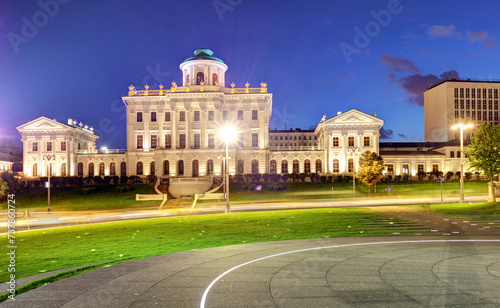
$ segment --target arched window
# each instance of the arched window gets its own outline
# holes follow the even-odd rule
[[[166,159],[163,163],[163,173],[165,176],[169,176],[170,172],[169,171],[169,161],[167,160]]]
[[[116,176],[116,166],[115,162],[111,162],[110,165],[110,176]]]
[[[155,163],[154,161],[150,163],[150,173],[151,175],[155,175]]]
[[[37,163],[34,163],[33,166],[32,174],[34,177],[38,176],[38,170]]]
[[[213,175],[214,171],[214,169],[213,160],[211,159],[207,161],[207,175]]]
[[[271,160],[270,165],[270,172],[271,174],[275,174],[277,173],[277,169],[276,162],[275,160]]]
[[[348,172],[353,172],[353,160],[352,158],[348,160]]]
[[[258,160],[253,160],[252,163],[252,174],[256,174],[259,173],[259,164]]]
[[[238,160],[238,174],[244,174],[244,161],[242,160]]]
[[[78,162],[77,169],[77,175],[79,176],[83,176],[83,164],[81,161],[79,164]]]
[[[198,160],[193,160],[192,163],[192,177],[198,177],[199,173],[199,164]]]
[[[287,174],[288,172],[288,165],[287,160],[282,160],[281,165],[281,173],[283,174]]]
[[[94,176],[94,163],[90,162],[92,163],[89,163],[88,168],[88,176],[91,177],[89,176]]]
[[[324,172],[322,170],[322,161],[319,159],[317,159],[316,162],[316,173],[320,173]]]
[[[304,173],[309,174],[311,173],[310,160],[308,159],[307,158],[304,162]]]
[[[198,74],[197,72],[197,85],[201,85],[201,82],[204,82],[204,74],[203,72],[199,72]]]
[[[62,163],[61,166],[61,176],[65,176],[67,175],[66,168],[66,163]]]
[[[184,164],[183,160],[179,160],[178,163],[178,173],[179,177],[180,175],[184,175]]]
[[[212,85],[216,86],[217,84],[218,86],[218,75],[215,73],[213,73],[212,76]]]
[[[332,171],[333,173],[337,173],[341,172],[339,170],[339,161],[338,159],[334,159],[333,162]]]
[[[99,165],[99,176],[104,176],[105,170],[105,166],[104,162],[101,162]]]
[[[137,161],[136,168],[136,175],[138,176],[143,175],[143,164],[140,160],[138,163]]]
[[[122,162],[120,165],[120,175],[122,176],[126,176],[127,174],[126,162]]]
[[[296,173],[298,174],[300,172],[299,167],[299,162],[296,158],[293,162],[293,168],[292,173]]]

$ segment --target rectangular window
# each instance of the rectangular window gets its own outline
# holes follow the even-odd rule
[[[143,147],[143,136],[141,135],[137,135],[137,149],[142,149]]]
[[[200,147],[200,134],[194,134],[194,147],[195,149],[199,149]]]
[[[252,120],[258,120],[258,110],[252,110]]]
[[[258,147],[258,133],[252,133],[252,147]]]
[[[181,149],[185,149],[186,145],[186,135],[184,134],[180,134],[179,137],[180,137],[179,140],[179,148]]]
[[[243,120],[243,110],[238,110],[237,112],[237,116],[238,120]]]
[[[214,134],[208,134],[208,148],[213,149],[215,147]]]
[[[464,112],[462,109],[460,112],[460,118],[463,119],[464,117]]]
[[[498,89],[494,89],[494,99],[498,99]]]
[[[170,149],[171,147],[171,135],[169,134],[167,135],[165,135],[165,147],[166,149]]]
[[[137,112],[136,118],[137,122],[142,122],[142,112]]]
[[[47,142],[47,151],[52,151],[52,142]]]
[[[488,109],[490,110],[494,109],[493,108],[492,100],[488,100]]]
[[[483,99],[484,99],[488,98],[487,97],[486,93],[487,89],[483,89],[483,95],[482,93]]]
[[[481,117],[482,119],[481,115],[481,111],[478,111],[477,114],[477,120],[480,121],[481,121]]]
[[[335,147],[339,147],[339,137],[333,137],[332,146]]]
[[[483,110],[486,110],[487,108],[486,100],[483,100]]]
[[[237,143],[239,147],[243,147],[244,145],[244,134],[242,133],[238,133],[238,136]]]
[[[472,100],[471,105],[471,109],[476,109],[476,107],[475,100]]]
[[[387,172],[391,174],[394,173],[394,165],[392,164],[388,164],[387,167]]]
[[[156,114],[157,116],[156,112],[151,112],[151,122],[156,122],[157,121]]]
[[[457,98],[458,98],[458,88],[454,88],[454,97]]]
[[[157,147],[157,135],[151,135],[151,147],[152,149],[156,149]]]
[[[493,113],[494,112],[490,111],[488,113],[488,119],[489,121],[493,121]]]
[[[477,89],[477,98],[481,98],[481,89]]]
[[[67,147],[66,149],[66,141],[62,141],[64,142],[61,142],[61,151],[66,151]]]
[[[460,98],[464,98],[464,88],[460,88]]]
[[[492,89],[488,89],[488,99],[492,99]]]
[[[462,98],[460,101],[460,109],[464,109],[464,101]]]
[[[498,110],[498,101],[495,100],[494,103],[494,108],[492,109],[497,110]]]
[[[223,121],[227,121],[228,117],[228,111],[223,111]]]
[[[194,111],[194,120],[195,122],[200,121],[200,111]]]
[[[494,111],[494,121],[498,121],[498,111]]]
[[[454,158],[455,154],[454,156],[455,152],[454,151],[450,151],[450,158]]]
[[[409,165],[407,164],[403,164],[402,167],[402,173],[405,174],[409,174]]]
[[[475,121],[476,119],[476,113],[477,112],[473,111],[472,110],[471,119]]]
[[[458,99],[455,99],[454,104],[455,102],[455,109],[458,109],[459,108],[459,104]]]
[[[468,109],[466,112],[465,118],[468,119],[470,118],[470,112]]]
[[[469,98],[470,92],[469,94],[470,90],[469,88],[466,88],[466,98]]]
[[[417,172],[424,172],[424,165],[422,164],[418,164],[417,167]]]
[[[457,110],[455,110],[455,119],[458,119],[459,117],[459,111]]]
[[[470,100],[467,99],[466,102],[466,109],[470,109]]]
[[[370,137],[366,136],[364,138],[364,145],[365,147],[369,147],[370,145]]]
[[[348,146],[352,147],[355,146],[354,141],[354,137],[348,137]]]
[[[214,121],[214,111],[208,111],[208,121]]]
[[[32,145],[32,151],[36,152],[37,150],[38,152],[38,143],[37,142],[33,142]]]
[[[439,165],[437,164],[433,164],[432,169],[433,167],[433,172],[438,172],[439,170]]]
[[[487,111],[483,111],[483,121],[486,121],[487,119]]]
[[[479,99],[477,102],[477,109],[479,109],[480,111],[482,104],[481,106],[481,102]]]
[[[461,158],[461,152],[459,151],[457,151],[457,158]]]
[[[471,97],[474,98],[475,98],[475,89],[473,89],[475,88],[471,89]]]
[[[165,120],[166,122],[170,122],[171,120],[171,112],[165,112]]]
[[[184,122],[185,120],[185,111],[180,111],[179,114],[179,121]]]

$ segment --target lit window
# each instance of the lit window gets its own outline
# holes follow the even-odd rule
[[[186,135],[184,134],[180,134],[179,143],[179,145],[180,149],[184,149],[186,146]]]
[[[137,122],[142,122],[142,112],[137,112],[136,118],[137,120]]]
[[[138,135],[137,138],[137,149],[142,149],[143,147],[143,137],[142,135]]]
[[[179,114],[179,120],[181,121],[185,121],[185,111],[180,111]]]
[[[66,149],[66,142],[64,141],[62,142],[61,143],[61,151],[66,151],[67,147]]]
[[[165,135],[165,147],[166,149],[170,149],[171,147],[171,135],[169,134],[167,135]]]
[[[36,152],[37,150],[38,152],[38,143],[37,142],[33,142],[32,145],[32,151]]]
[[[354,143],[354,137],[348,137],[348,146],[352,147],[352,146],[356,145]]]
[[[156,147],[157,149],[157,135],[151,135],[151,148],[155,149]]]
[[[47,151],[52,151],[52,142],[47,142]]]
[[[151,112],[151,122],[156,122],[156,112]]]
[[[364,139],[364,145],[365,147],[369,147],[370,145],[370,138],[369,136],[365,136]]]
[[[171,113],[169,112],[165,112],[165,120],[166,122],[170,122],[171,120]]]
[[[214,137],[214,134],[208,134],[208,146],[211,150],[212,149],[215,147]]]

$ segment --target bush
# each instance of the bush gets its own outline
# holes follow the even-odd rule
[[[252,183],[246,183],[242,186],[242,190],[253,191],[257,185]]]
[[[446,174],[446,179],[449,180],[453,177],[454,173],[452,171],[448,171]]]
[[[321,175],[320,178],[320,182],[322,183],[326,183],[327,179],[328,178],[324,175]]]
[[[273,183],[269,186],[269,190],[274,191],[278,191],[287,190],[287,185],[283,183]]]
[[[409,179],[410,176],[408,174],[404,174],[403,177],[403,183],[407,183]]]
[[[147,182],[151,184],[156,183],[157,179],[157,177],[158,176],[154,175],[151,174],[147,176]]]
[[[120,178],[119,183],[122,184],[126,184],[128,181],[128,176],[124,175],[120,176]]]
[[[246,182],[251,182],[253,177],[252,178],[252,174],[244,174],[245,183]]]
[[[115,183],[115,185],[119,183],[120,179],[121,178],[117,176],[113,176],[112,179],[114,185]]]
[[[39,186],[40,188],[41,182],[40,180],[37,180],[33,181],[33,183],[34,187],[38,188]]]
[[[116,189],[121,193],[127,192],[135,190],[135,188],[130,186],[117,186]]]
[[[234,177],[234,181],[238,183],[240,183],[244,182],[244,176],[241,174],[236,174]]]
[[[260,181],[262,175],[258,173],[254,174],[252,174],[252,181],[255,182],[259,182],[259,179]]]
[[[85,188],[81,188],[81,192],[84,194],[91,194],[97,192],[96,187],[83,187]]]
[[[464,179],[466,180],[470,180],[472,177],[472,172],[465,172]]]
[[[269,182],[270,176],[270,174],[266,173],[265,172],[262,176],[262,177],[264,180],[264,182]]]
[[[427,174],[427,173],[423,171],[419,171],[417,174],[417,176],[420,182],[421,181],[424,179]]]

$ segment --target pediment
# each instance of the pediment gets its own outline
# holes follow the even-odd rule
[[[369,124],[378,125],[383,125],[384,121],[376,117],[354,109],[350,110],[331,118],[324,121],[323,124],[327,125],[350,124],[356,124],[371,125]]]
[[[44,117],[40,117],[23,125],[18,127],[17,129],[21,131],[22,130],[55,130],[68,129],[68,126],[57,121]]]

